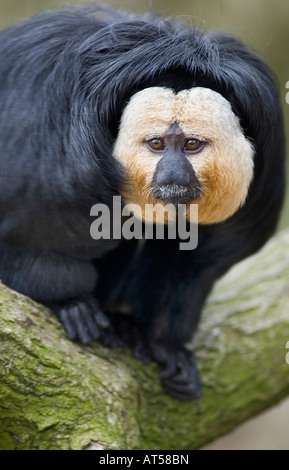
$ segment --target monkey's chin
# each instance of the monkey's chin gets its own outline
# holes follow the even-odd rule
[[[200,196],[201,191],[200,187],[194,186],[182,186],[175,184],[166,184],[164,185],[160,185],[152,187],[152,194],[156,200],[158,199],[167,204],[172,204],[176,206],[179,204],[187,204],[192,202]]]

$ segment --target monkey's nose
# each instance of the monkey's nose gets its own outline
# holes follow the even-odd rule
[[[154,176],[154,182],[158,185],[175,185],[180,186],[184,188],[190,186],[195,183],[196,176],[193,168],[190,162],[184,156],[181,152],[171,151],[173,152],[169,152],[158,162]]]
[[[184,187],[189,185],[191,181],[191,179],[190,175],[185,169],[179,168],[167,168],[167,169],[157,173],[156,178],[156,183],[159,185],[178,185]]]

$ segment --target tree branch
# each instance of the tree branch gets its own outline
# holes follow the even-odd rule
[[[83,346],[68,340],[56,318],[45,308],[1,285],[0,298],[0,449],[81,449],[85,448],[108,449],[196,449],[229,431],[245,420],[257,414],[289,394],[289,366],[286,362],[286,344],[289,339],[288,307],[289,303],[289,230],[278,235],[257,255],[236,266],[216,285],[208,301],[193,347],[196,352],[204,389],[204,397],[196,402],[178,402],[164,393],[156,377],[159,369],[155,364],[144,366],[135,361],[128,352],[119,349],[109,350],[98,344]]]

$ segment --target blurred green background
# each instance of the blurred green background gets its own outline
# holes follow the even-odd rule
[[[250,46],[258,51],[275,72],[279,80],[280,86],[280,93],[284,110],[287,135],[289,135],[289,105],[285,100],[287,90],[286,85],[289,80],[289,0],[109,0],[102,2],[117,8],[126,9],[142,12],[153,10],[165,16],[178,16],[181,20],[207,30],[220,30],[239,36]],[[30,16],[45,9],[57,8],[66,3],[65,0],[0,0],[0,29],[12,24],[21,18]],[[280,229],[289,225],[289,195],[287,191],[287,196],[280,225]],[[93,1],[72,0],[67,3],[81,4],[93,3]]]
[[[286,95],[289,91],[289,0],[109,0],[102,2],[117,8],[144,12],[152,10],[166,16],[178,16],[182,21],[206,30],[215,30],[227,32],[238,36],[251,47],[257,50],[275,72],[279,80],[280,92],[284,112],[287,135],[289,137],[289,105],[285,101]],[[289,449],[288,421],[289,413],[289,400],[256,420],[252,420],[227,437],[220,440],[208,447],[214,449]],[[0,0],[0,29],[15,23],[22,18],[28,17],[40,11],[59,7],[64,4],[66,0]],[[280,229],[289,225],[289,194],[287,190],[287,197],[280,225]],[[67,3],[81,4],[92,3],[92,1],[71,0]],[[288,81],[288,89],[285,88]]]

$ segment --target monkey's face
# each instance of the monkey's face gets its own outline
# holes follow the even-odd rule
[[[218,93],[206,88],[200,87],[182,91],[176,94],[170,88],[155,87],[142,90],[134,95],[123,112],[118,136],[113,149],[113,155],[124,167],[127,177],[127,183],[121,191],[125,204],[136,204],[141,208],[135,215],[146,221],[149,217],[147,211],[145,220],[145,204],[175,205],[186,204],[186,213],[189,220],[189,207],[191,203],[198,204],[198,222],[202,224],[210,224],[224,221],[238,210],[244,204],[253,175],[253,147],[243,134],[238,118],[233,112],[230,103]]]

